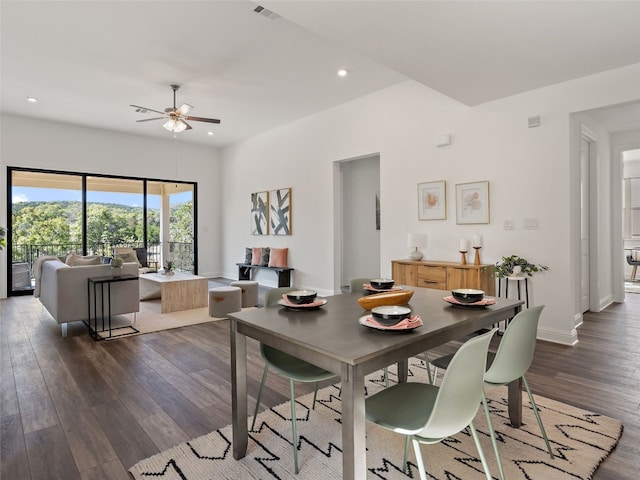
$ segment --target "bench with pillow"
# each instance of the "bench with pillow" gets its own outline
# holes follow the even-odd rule
[[[245,261],[240,263],[235,263],[238,267],[238,280],[251,280],[251,271],[257,269],[263,269],[273,271],[277,274],[278,280],[278,287],[287,287],[291,286],[291,273],[294,269],[287,266],[288,248],[256,247],[246,248]]]

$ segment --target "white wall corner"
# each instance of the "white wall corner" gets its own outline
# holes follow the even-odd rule
[[[539,327],[538,332],[537,339],[570,346],[575,346],[578,342],[578,336],[577,331],[575,328],[568,332],[563,330],[553,329],[543,327]]]

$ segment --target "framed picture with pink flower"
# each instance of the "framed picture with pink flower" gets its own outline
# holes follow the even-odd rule
[[[418,220],[442,220],[446,219],[446,181],[435,181],[418,184]]]
[[[479,182],[456,184],[456,216],[457,224],[490,224],[489,181],[488,180]]]

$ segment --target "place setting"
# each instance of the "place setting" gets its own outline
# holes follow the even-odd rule
[[[367,295],[385,292],[402,291],[403,287],[394,285],[394,279],[378,278],[375,279],[371,279],[369,283],[363,284],[364,293]]]
[[[423,323],[419,315],[413,314],[412,309],[406,306],[390,305],[386,305],[373,308],[369,314],[364,315],[359,318],[359,324],[372,329],[390,332],[406,332],[411,331],[423,325]]]
[[[453,289],[450,295],[443,298],[444,301],[456,307],[467,308],[485,308],[496,303],[496,297],[485,296],[484,290],[460,288],[461,289]]]
[[[312,310],[318,309],[327,304],[328,300],[324,298],[317,298],[317,292],[313,290],[296,290],[283,294],[282,299],[278,300],[278,304],[288,309],[297,311]]]

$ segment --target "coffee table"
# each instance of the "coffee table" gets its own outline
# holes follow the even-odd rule
[[[208,278],[186,273],[177,272],[173,275],[164,275],[156,273],[150,273],[144,274],[139,276],[140,286],[140,300],[147,300],[155,298],[161,298],[161,313],[167,313],[204,307],[208,306]]]

